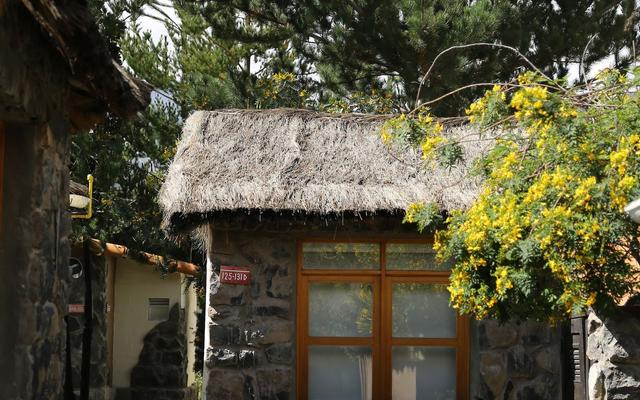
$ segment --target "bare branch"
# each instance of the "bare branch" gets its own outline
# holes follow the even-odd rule
[[[454,50],[476,47],[492,47],[506,49],[512,51],[520,57],[538,73],[549,81],[553,80],[542,72],[538,67],[519,51],[514,47],[502,44],[479,42],[469,44],[452,46],[439,53],[434,59],[429,68],[420,81],[419,84],[415,102],[418,107],[421,91],[423,86],[439,58],[443,55]],[[563,87],[558,86],[561,90],[566,91]]]

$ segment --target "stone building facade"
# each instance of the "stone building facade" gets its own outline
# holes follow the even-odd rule
[[[564,374],[561,329],[530,322],[502,324],[493,321],[477,322],[456,314],[449,306],[447,265],[435,262],[431,236],[418,233],[415,226],[402,223],[404,207],[415,202],[435,202],[442,211],[465,208],[478,194],[479,184],[461,169],[423,168],[421,156],[410,149],[385,146],[379,136],[386,117],[380,116],[322,114],[303,110],[224,110],[196,112],[186,121],[181,140],[159,197],[168,231],[177,235],[195,231],[205,244],[208,258],[204,380],[207,400],[355,399],[521,400],[562,399]],[[484,141],[473,142],[477,134],[469,125],[455,126],[446,126],[444,135],[465,135],[464,158],[472,161],[483,149]],[[228,279],[230,272],[244,267],[251,276],[246,287]]]
[[[207,329],[205,364],[206,399],[248,400],[252,399],[273,400],[308,398],[296,388],[300,377],[297,356],[298,305],[297,242],[305,238],[344,238],[363,240],[370,238],[418,239],[428,237],[417,235],[411,226],[401,224],[398,217],[372,216],[355,221],[308,219],[296,222],[292,219],[237,215],[233,217],[214,218],[208,235],[209,273]],[[532,322],[501,324],[495,321],[472,321],[467,339],[469,344],[468,384],[465,388],[466,394],[458,393],[456,399],[490,400],[497,399],[532,400],[539,399],[550,400],[562,398],[563,369],[560,328]],[[252,274],[250,286],[224,284],[219,281],[219,272],[222,265],[248,266]]]

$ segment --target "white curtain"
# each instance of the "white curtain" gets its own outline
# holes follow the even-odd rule
[[[393,400],[417,400],[416,373],[416,367],[405,366],[400,370],[393,369],[392,374],[392,396]]]
[[[360,382],[361,386],[361,400],[372,400],[372,359],[371,355],[364,355],[359,357]]]

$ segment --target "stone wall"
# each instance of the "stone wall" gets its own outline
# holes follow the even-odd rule
[[[295,316],[293,297],[295,266],[295,241],[280,237],[273,238],[248,235],[240,235],[214,246],[213,279],[209,283],[211,292],[209,314],[212,324],[209,329],[208,346],[204,353],[208,385],[206,389],[208,399],[249,399],[280,400],[293,398],[294,371],[293,367]],[[251,266],[252,286],[220,284],[217,278],[220,265]]]
[[[0,244],[0,364],[0,398],[21,400],[31,399],[46,400],[58,400],[62,393],[64,378],[65,330],[64,316],[67,309],[67,293],[70,220],[66,211],[68,199],[68,177],[66,152],[68,143],[67,128],[63,121],[37,125],[14,123],[7,123],[4,185],[5,189],[2,208],[2,229]]]
[[[66,210],[68,199],[68,163],[67,156],[69,127],[64,112],[68,91],[68,68],[47,37],[21,2],[17,0],[5,0],[0,3],[0,121],[5,122],[5,128],[4,181],[0,228],[0,332],[0,397],[4,399],[18,399],[57,400],[61,397],[64,379],[65,327],[63,318],[67,307],[67,266],[69,247],[67,237],[71,226]]]
[[[589,400],[630,400],[640,399],[640,307],[624,307],[613,314],[607,315],[591,311],[587,319],[587,356],[591,364],[589,370],[588,380]]]
[[[561,328],[533,322],[515,322],[503,324],[490,320],[473,323],[471,345],[471,399],[476,400],[549,400],[560,399],[562,395],[562,365]]]
[[[108,400],[108,392],[107,340],[106,285],[106,267],[104,258],[91,254],[89,265],[86,265],[81,245],[73,250],[72,255],[83,263],[83,275],[75,279],[70,279],[69,304],[85,304],[85,276],[87,268],[91,268],[92,304],[92,324],[90,356],[90,377],[89,396],[90,400]],[[85,327],[85,318],[83,313],[70,314],[67,320],[69,325],[69,337],[71,348],[71,377],[75,394],[80,395],[82,359],[83,349],[83,338]]]
[[[302,217],[254,216],[248,215],[214,221],[215,230],[209,234],[209,306],[208,310],[209,332],[205,345],[205,379],[208,400],[295,399],[295,335],[296,239],[307,236],[397,237],[416,237],[414,227],[400,224],[400,217],[366,217],[353,221],[306,219]],[[502,324],[492,321],[471,323],[470,384],[471,400],[555,400],[561,398],[562,357],[560,329],[530,322]],[[252,274],[252,286],[238,286],[219,283],[218,276],[220,265],[248,266]]]

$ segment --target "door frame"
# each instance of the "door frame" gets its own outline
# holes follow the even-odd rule
[[[308,399],[308,360],[307,347],[314,344],[323,345],[364,345],[372,347],[373,387],[372,400],[391,399],[392,361],[392,345],[423,345],[452,347],[456,349],[456,400],[469,400],[469,317],[458,315],[456,319],[456,338],[446,339],[420,338],[393,338],[391,330],[392,312],[392,284],[396,282],[427,283],[448,283],[450,271],[394,270],[386,271],[386,243],[412,243],[433,244],[433,238],[409,239],[395,238],[391,239],[342,237],[338,236],[329,239],[325,237],[307,237],[297,240],[296,247],[297,306],[296,311],[296,387],[297,399],[304,400]],[[307,335],[309,318],[308,311],[308,294],[309,282],[371,282],[373,286],[373,304],[372,337],[363,337],[316,338]],[[303,244],[308,242],[323,243],[374,243],[379,245],[380,257],[380,266],[377,270],[303,269]]]

